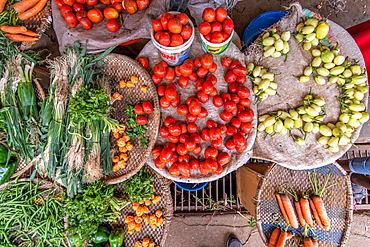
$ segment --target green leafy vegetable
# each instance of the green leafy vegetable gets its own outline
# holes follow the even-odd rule
[[[146,149],[148,147],[148,143],[149,141],[148,137],[144,137],[143,136],[148,128],[148,124],[143,125],[137,124],[136,120],[138,116],[134,111],[134,106],[127,103],[125,108],[125,112],[126,112],[128,116],[128,120],[126,122],[127,129],[125,133],[127,135],[132,139],[134,139],[138,138],[143,137],[142,139],[139,142],[142,147]]]
[[[130,201],[135,202],[145,201],[153,197],[154,193],[154,186],[151,184],[153,180],[152,174],[151,173],[147,171],[145,167],[143,167],[139,172],[129,179],[121,183],[121,185],[126,185],[125,190],[124,192],[128,194],[128,197]]]

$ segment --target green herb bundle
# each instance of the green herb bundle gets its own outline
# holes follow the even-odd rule
[[[32,182],[18,182],[17,178],[14,183],[8,184],[6,188],[0,192],[0,246],[5,246],[9,247],[18,246],[13,243],[21,243],[21,246],[37,247],[46,245],[58,247],[68,245],[65,241],[64,218],[61,202],[59,202],[55,196],[56,188],[40,191],[40,182],[38,179],[36,185]]]
[[[129,136],[132,139],[138,138],[142,137],[139,141],[140,145],[147,150],[149,139],[148,137],[143,137],[148,127],[148,124],[143,125],[137,124],[136,120],[138,116],[134,111],[135,106],[128,103],[127,102],[125,109],[126,114],[128,115],[128,119],[126,123],[127,128],[125,134]]]
[[[64,209],[69,222],[69,226],[68,230],[70,235],[77,235],[82,240],[86,240],[97,232],[100,224],[110,221],[116,222],[116,219],[121,215],[120,211],[125,207],[131,203],[128,200],[120,199],[114,196],[116,188],[116,185],[108,185],[101,181],[95,182],[86,185],[82,190],[82,194],[78,194],[75,198],[67,198],[64,204]]]

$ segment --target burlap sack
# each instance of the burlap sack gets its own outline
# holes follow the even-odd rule
[[[124,9],[121,13],[123,24],[117,32],[113,33],[109,32],[106,27],[107,18],[101,22],[93,25],[93,27],[89,30],[84,29],[79,23],[74,29],[67,25],[57,6],[53,0],[52,3],[53,26],[56,33],[59,45],[59,49],[61,53],[66,46],[73,46],[73,42],[79,41],[83,47],[88,41],[87,53],[94,53],[104,51],[110,47],[115,46],[134,39],[143,38],[150,38],[151,21],[163,13],[168,11],[170,0],[150,0],[150,6],[145,10],[140,10],[134,14],[129,14]],[[109,6],[99,3],[98,5],[91,7],[85,4],[84,5],[86,11],[94,8],[98,8],[102,11]],[[116,22],[120,23],[119,17]]]
[[[317,85],[312,75],[310,81],[305,83],[299,81],[292,76],[299,76],[303,75],[303,70],[313,58],[311,51],[304,51],[302,47],[294,37],[289,40],[290,50],[287,61],[284,62],[285,57],[275,58],[261,58],[260,65],[271,69],[269,70],[276,74],[282,73],[276,77],[275,81],[278,85],[277,92],[281,97],[276,96],[271,96],[265,101],[258,103],[258,112],[259,116],[278,110],[289,110],[287,102],[294,108],[301,106],[303,98],[308,94],[311,88],[314,96],[321,96],[325,99],[326,103],[327,114],[324,118],[323,125],[329,122],[336,123],[340,113],[340,104],[336,97],[339,96],[338,85],[327,82],[325,85]],[[319,167],[333,162],[342,156],[352,145],[340,146],[340,151],[335,153],[325,149],[317,141],[321,134],[319,133],[315,134],[311,133],[307,135],[306,145],[300,146],[295,143],[292,138],[287,135],[283,136],[277,133],[274,137],[268,136],[265,140],[266,131],[258,133],[253,150],[253,157],[268,160],[289,168],[296,169],[303,169]],[[337,39],[343,55],[353,59],[359,60],[361,67],[365,67],[362,55],[358,47],[353,39],[343,28],[331,21],[328,21],[331,30],[328,39],[335,46]],[[306,14],[299,3],[295,3],[290,6],[289,10],[291,14],[283,18],[276,26],[279,33],[288,30],[295,34],[295,26],[300,22],[302,17],[305,18]],[[246,62],[256,62],[262,55],[262,47],[255,45],[251,45],[247,50]],[[353,134],[351,138],[353,143],[358,138],[361,128],[360,126]],[[295,128],[292,134],[302,137],[302,134]],[[368,94],[363,101],[366,106],[368,103]]]
[[[257,119],[255,114],[252,124],[254,127],[247,137],[247,149],[242,153],[227,150],[224,145],[219,149],[219,152],[229,152],[231,159],[228,164],[223,165],[223,171],[220,175],[212,174],[203,175],[197,170],[192,170],[190,178],[186,179],[180,176],[174,177],[169,174],[170,162],[164,169],[157,169],[154,164],[154,158],[150,157],[147,162],[153,169],[161,175],[167,178],[175,181],[193,183],[206,182],[216,180],[237,169],[249,160],[252,154],[252,147],[255,139]],[[218,67],[216,73],[214,73],[218,80],[216,87],[220,96],[223,93],[227,93],[229,84],[225,82],[224,77],[228,70],[221,65],[221,59],[224,57],[229,57],[233,59],[237,59],[244,63],[245,57],[233,42],[222,55],[214,56],[214,61]],[[201,129],[206,128],[206,121],[211,119],[220,124],[226,124],[219,116],[224,109],[223,107],[219,108],[214,107],[211,97],[208,103],[204,104],[200,104],[207,109],[209,114],[208,118],[204,119],[199,119],[195,122],[198,127],[197,133],[201,134]],[[149,68],[151,71],[155,64],[162,60],[160,54],[151,41],[143,48],[138,57],[146,57],[149,61]],[[199,31],[196,28],[195,38],[191,47],[190,58],[193,59],[198,56],[202,56],[205,52],[202,48]],[[180,104],[184,104],[187,98],[191,96],[196,96],[195,83],[189,80],[189,85],[183,89],[177,86],[177,91],[181,96]],[[161,122],[160,127],[164,126],[163,121],[168,116],[173,116],[177,121],[186,122],[186,117],[178,114],[175,108],[171,107],[166,109],[161,108]],[[202,153],[198,155],[194,155],[189,152],[190,159],[197,158],[204,161],[204,151],[212,143],[201,141]],[[155,146],[165,146],[169,139],[164,139],[159,136]],[[245,84],[251,91],[252,87],[251,81]],[[230,138],[223,134],[223,144]],[[251,104],[250,108],[256,113],[256,106]],[[256,100],[252,93],[249,99],[253,102]],[[178,84],[178,76],[173,83]],[[163,81],[162,84],[166,84],[169,82]]]

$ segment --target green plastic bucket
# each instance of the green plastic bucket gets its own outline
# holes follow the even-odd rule
[[[231,44],[234,32],[234,30],[226,42],[218,43],[212,43],[206,40],[202,34],[200,34],[201,39],[201,43],[204,51],[209,53],[213,55],[221,55],[224,51],[228,50],[227,49],[230,45]]]

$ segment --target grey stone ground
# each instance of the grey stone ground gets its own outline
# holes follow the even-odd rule
[[[229,235],[232,234],[237,235],[245,247],[261,247],[265,246],[260,236],[256,227],[251,227],[246,219],[236,214],[231,215],[199,216],[187,216],[183,217],[179,216],[174,216],[172,220],[165,247],[225,247],[225,243]],[[370,246],[370,212],[362,212],[364,213],[355,212],[352,225],[351,233],[346,245],[346,247],[366,247]]]

